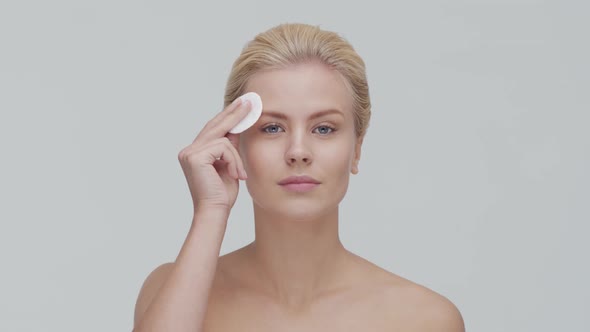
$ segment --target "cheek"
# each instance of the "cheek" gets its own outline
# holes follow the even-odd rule
[[[323,163],[329,163],[331,166],[331,168],[337,168],[342,171],[346,172],[350,170],[352,163],[353,155],[353,151],[349,144],[342,142],[327,146],[321,151],[319,156],[316,156],[316,159],[321,159]]]
[[[256,175],[266,172],[270,165],[276,164],[277,160],[270,160],[274,157],[276,159],[278,151],[273,151],[273,147],[260,141],[251,140],[242,145],[239,152],[245,169],[248,174]]]
[[[272,202],[272,196],[273,190],[276,190],[274,180],[278,180],[282,174],[280,174],[282,169],[280,163],[282,154],[277,148],[263,142],[248,141],[240,150],[240,155],[248,177],[245,182],[247,190],[250,196],[257,205],[266,208],[272,209],[272,207],[267,206],[268,202]]]

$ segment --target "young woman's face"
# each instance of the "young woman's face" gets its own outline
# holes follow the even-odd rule
[[[319,63],[307,63],[283,69],[259,72],[249,80],[246,92],[253,91],[261,96],[263,107],[262,116],[254,125],[241,134],[239,152],[248,176],[246,182],[248,190],[256,205],[272,213],[302,219],[319,216],[334,211],[344,196],[348,187],[350,173],[356,174],[362,140],[358,140],[355,134],[352,104],[352,98],[345,85],[343,77],[337,72]],[[308,176],[318,181],[318,185],[280,185],[281,181],[290,176]]]

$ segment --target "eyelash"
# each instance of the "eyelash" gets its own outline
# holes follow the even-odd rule
[[[274,134],[276,133],[271,133],[266,130],[270,127],[279,127],[281,126],[275,123],[271,123],[261,128],[261,131],[267,134]],[[323,136],[325,136],[334,133],[336,130],[337,129],[332,126],[328,125],[321,125],[315,128],[315,129],[323,127],[328,128],[330,129],[329,133],[325,134],[319,134]]]

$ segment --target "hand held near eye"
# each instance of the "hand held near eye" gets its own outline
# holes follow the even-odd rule
[[[243,163],[238,152],[239,133],[245,130],[256,122],[261,113],[262,105],[259,97],[256,93],[250,92],[238,98],[207,123],[193,142],[179,153],[178,158],[186,178],[193,200],[194,210],[207,208],[231,210],[237,197],[239,186],[239,179],[246,180],[246,175]]]

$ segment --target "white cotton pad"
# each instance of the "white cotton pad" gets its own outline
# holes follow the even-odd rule
[[[248,114],[234,127],[228,133],[236,134],[240,133],[244,131],[250,127],[255,124],[260,117],[262,112],[262,104],[261,97],[257,93],[253,92],[249,92],[239,97],[242,101],[249,100],[250,102],[250,110]]]

